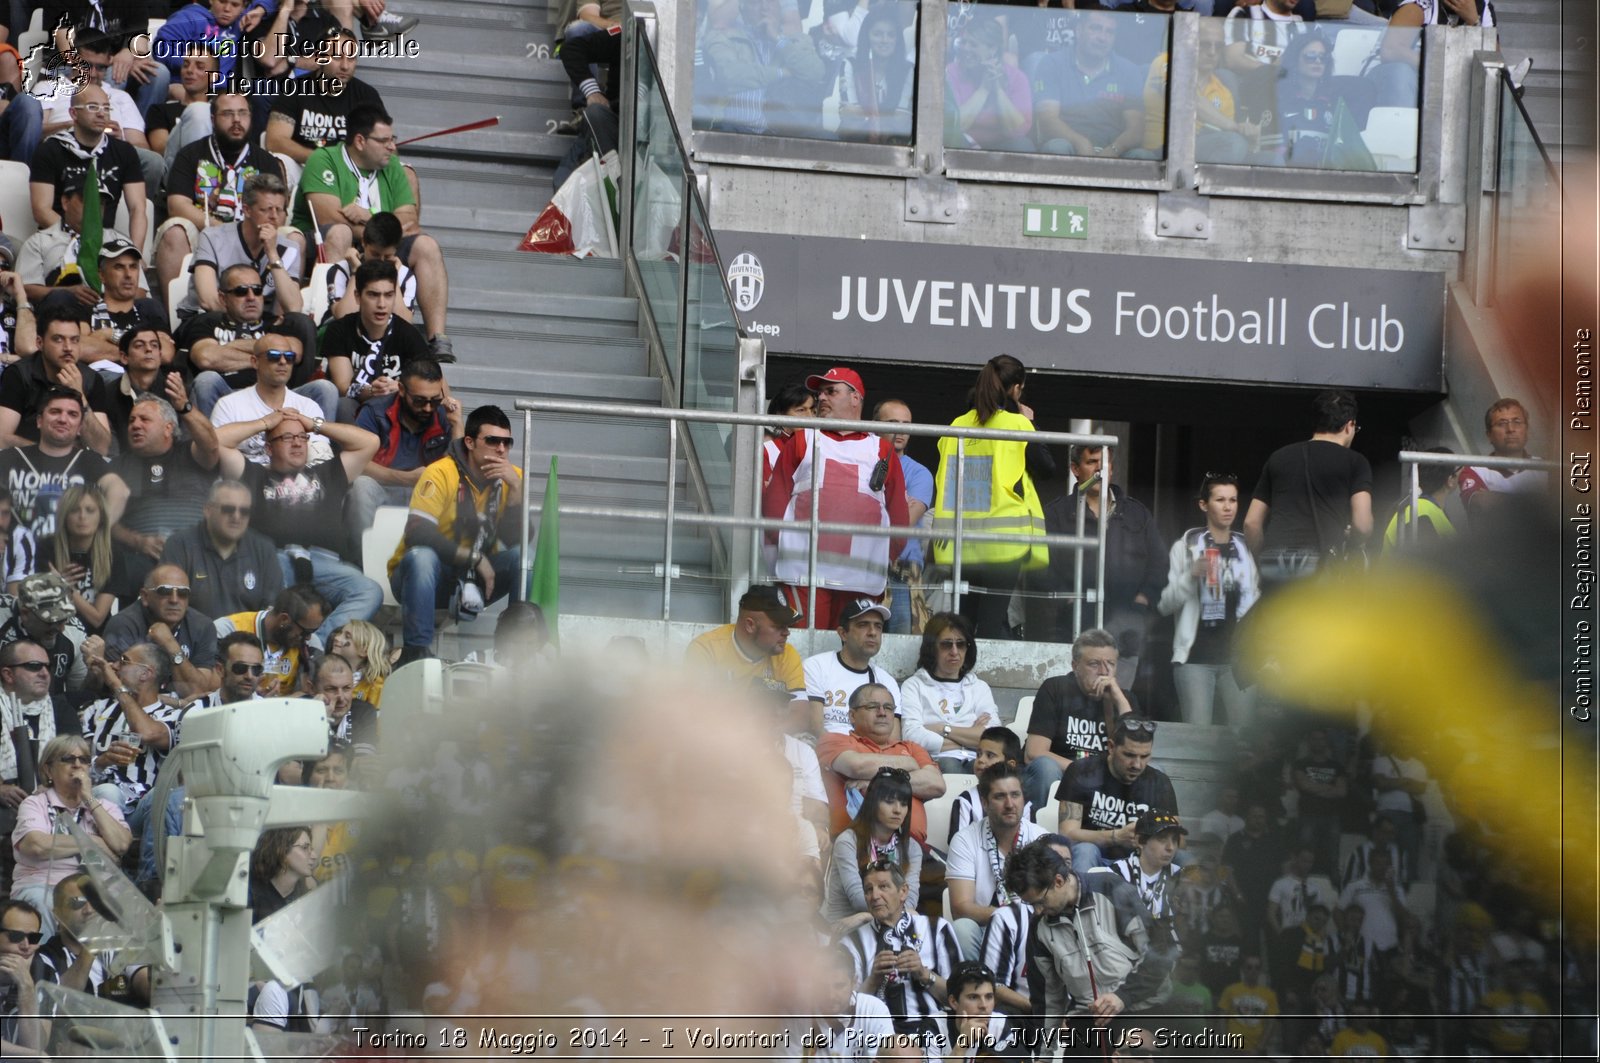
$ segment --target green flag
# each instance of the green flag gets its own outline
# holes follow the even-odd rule
[[[97,292],[102,290],[98,264],[103,238],[103,209],[96,160],[91,159],[87,173],[84,179],[83,208],[77,263],[86,283]]]
[[[1324,152],[1322,167],[1328,169],[1362,171],[1375,171],[1379,169],[1376,161],[1366,146],[1365,141],[1352,113],[1341,95],[1337,102],[1332,119],[1330,134]]]
[[[540,519],[537,541],[528,589],[528,601],[540,606],[543,611],[551,643],[559,646],[558,625],[559,601],[559,561],[560,543],[557,457],[552,454]]]

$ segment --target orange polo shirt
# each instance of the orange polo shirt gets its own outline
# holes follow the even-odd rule
[[[903,741],[883,747],[853,731],[847,734],[827,733],[819,739],[816,749],[830,806],[830,835],[836,835],[848,827],[850,820],[845,798],[847,778],[831,770],[834,761],[845,752],[858,752],[876,755],[898,755],[912,757],[920,767],[931,765],[934,761],[920,745]],[[918,842],[925,842],[927,831],[926,819],[922,800],[913,796],[910,815],[910,833]]]

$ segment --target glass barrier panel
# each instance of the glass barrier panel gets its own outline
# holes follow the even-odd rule
[[[729,301],[699,196],[689,197],[689,250],[683,265],[689,272],[681,400],[685,409],[734,411],[738,364],[738,320]],[[688,422],[687,427],[710,492],[714,512],[732,512],[731,426]]]
[[[699,0],[694,75],[693,128],[697,130],[904,146],[912,143],[917,61],[917,0],[880,0],[870,6],[811,3],[803,16],[795,0]]]
[[[1126,12],[1080,11],[981,4],[962,4],[949,7],[949,56],[945,71],[945,144],[946,148],[1123,158],[1161,159],[1165,156],[1165,63],[1171,26],[1170,16]],[[1157,103],[1146,105],[1153,92]]]
[[[668,108],[653,56],[641,38],[637,46],[638,84],[634,150],[631,247],[637,261],[643,288],[642,295],[648,304],[660,334],[664,359],[680,375],[677,330],[680,294],[680,256],[677,245],[681,235],[685,175]]]
[[[1509,334],[1523,338],[1527,350],[1546,352],[1559,349],[1559,283],[1552,283],[1551,248],[1558,245],[1562,230],[1562,194],[1532,128],[1508,85],[1502,80],[1500,92],[1500,132],[1494,212],[1493,303]],[[1540,377],[1553,380],[1554,374],[1541,367]]]
[[[1352,171],[1416,172],[1417,167],[1421,29],[1271,21],[1243,14],[1263,8],[1236,8],[1226,20],[1202,19],[1194,87],[1197,162]]]

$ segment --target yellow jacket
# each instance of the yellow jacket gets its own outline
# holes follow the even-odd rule
[[[966,440],[963,474],[963,532],[990,532],[1043,535],[1045,526],[1041,503],[1025,465],[1026,444],[1020,441]],[[934,513],[934,530],[948,537],[934,540],[934,561],[949,565],[954,559],[954,511],[949,497],[954,488],[954,464],[957,451],[956,438],[940,438]],[[1026,568],[1041,567],[1048,563],[1048,549],[1042,544],[980,542],[964,543],[963,564],[998,564],[1022,560]],[[952,422],[952,427],[978,427],[1033,432],[1031,421],[1019,414],[999,411],[986,424],[979,426],[975,409]]]

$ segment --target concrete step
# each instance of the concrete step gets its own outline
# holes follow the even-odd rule
[[[634,320],[620,321],[587,319],[582,317],[548,317],[538,312],[524,312],[508,311],[492,307],[481,309],[457,308],[453,304],[450,319],[450,331],[453,336],[459,328],[511,337],[550,338],[560,339],[573,337],[636,338],[639,332]]]
[[[587,268],[584,261],[562,256],[502,249],[464,248],[450,255],[449,265],[452,281],[481,293],[511,294],[519,299],[530,293],[543,297],[559,297],[563,299],[600,299],[634,301],[623,295],[623,274],[615,261]]]
[[[452,323],[450,332],[459,349],[469,352],[461,363],[489,368],[500,367],[512,368],[523,367],[542,371],[546,367],[559,371],[578,371],[625,376],[648,376],[648,357],[643,341],[634,338],[545,336],[535,340],[501,331],[456,326]],[[655,404],[655,396],[645,401]]]
[[[652,377],[618,376],[613,374],[556,372],[532,367],[510,368],[477,365],[467,362],[452,366],[450,376],[452,391],[465,393],[538,395],[549,398],[568,398],[643,403],[659,398],[661,384]]]

